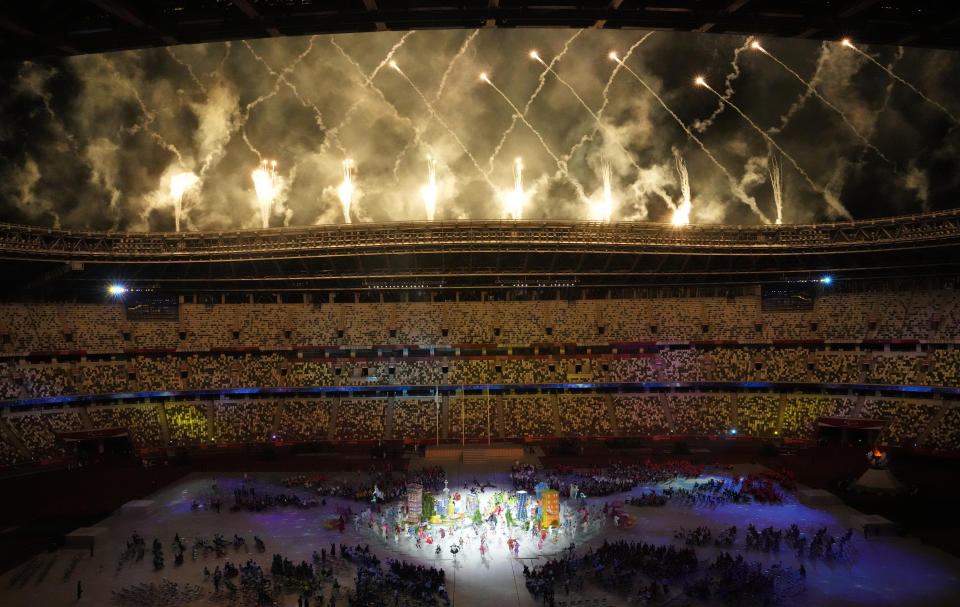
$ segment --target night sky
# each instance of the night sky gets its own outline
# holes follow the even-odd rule
[[[268,220],[271,226],[344,223],[344,210],[338,195],[346,157],[354,161],[351,221],[376,222],[426,219],[421,189],[427,182],[427,157],[436,158],[437,219],[499,218],[514,184],[514,161],[523,158],[524,219],[592,219],[604,197],[603,166],[609,167],[613,220],[669,222],[683,199],[678,158],[687,166],[693,223],[756,224],[777,219],[770,165],[782,163],[782,222],[805,223],[906,214],[954,207],[960,184],[955,116],[960,116],[959,62],[956,52],[866,45],[858,48],[927,96],[927,100],[856,51],[837,42],[759,39],[772,57],[750,47],[746,37],[635,31],[571,30],[463,30],[300,37],[176,47],[0,65],[0,221],[77,229],[156,231],[175,229],[171,176],[192,171],[197,181],[183,193],[182,231],[261,227],[262,219],[251,173],[263,159],[277,161],[276,192]],[[693,81],[698,75],[737,105],[790,156],[784,156],[738,114]],[[611,50],[625,58],[625,62],[701,141],[716,163],[629,71],[607,57]],[[542,135],[543,144],[491,85],[478,78],[482,71],[526,115],[525,120]],[[586,110],[567,86],[528,55],[534,48],[553,68],[591,108]],[[774,56],[814,86],[813,92],[779,64]],[[388,64],[390,51],[402,74]]]

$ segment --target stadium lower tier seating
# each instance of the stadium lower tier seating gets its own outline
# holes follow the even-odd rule
[[[47,462],[74,455],[76,442],[65,442],[63,434],[97,430],[123,430],[132,449],[148,452],[168,448],[276,442],[283,444],[337,440],[430,440],[485,439],[502,439],[564,437],[663,436],[729,436],[734,429],[741,436],[762,439],[812,439],[817,437],[820,418],[850,418],[880,420],[879,442],[895,446],[960,451],[960,408],[952,401],[861,396],[838,396],[815,394],[711,392],[664,392],[631,394],[545,394],[441,397],[439,404],[431,398],[272,398],[241,400],[180,401],[40,407],[18,406],[0,413],[0,466]]]

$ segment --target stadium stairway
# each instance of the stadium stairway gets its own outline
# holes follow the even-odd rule
[[[389,397],[386,402],[386,405],[384,411],[384,440],[392,440],[394,436],[394,416],[396,400],[395,397]]]
[[[926,442],[930,434],[941,422],[946,415],[948,411],[956,406],[951,404],[943,403],[927,425],[922,431],[918,433],[916,443],[923,446]]]
[[[728,421],[728,426],[734,428],[739,428],[738,419],[738,393],[734,392],[734,393],[729,394],[728,398],[730,407],[730,418]]]
[[[440,434],[441,438],[446,439],[448,438],[449,424],[449,396],[445,396],[441,399],[440,422]]]
[[[523,447],[518,445],[500,444],[488,445],[476,445],[466,446],[462,449],[461,456],[461,460],[464,465],[468,465],[487,464],[492,461],[505,461],[510,462],[523,458]]]
[[[205,403],[204,407],[206,411],[207,425],[207,437],[214,437],[218,436],[218,429],[215,424],[214,407],[213,400]]]
[[[781,393],[778,400],[778,411],[777,415],[776,430],[778,431],[783,428],[783,421],[784,411],[787,404],[787,393]]]
[[[166,413],[165,409],[165,405],[161,403],[157,408],[159,422],[163,439],[163,445],[170,445],[170,436]]]
[[[460,458],[461,450],[460,446],[440,445],[426,445],[425,448],[423,462],[431,464],[440,463],[445,463],[454,462]]]
[[[603,395],[608,419],[611,428],[615,436],[622,436],[622,433],[618,418],[616,414],[612,395],[608,394]]]
[[[859,395],[855,397],[855,405],[853,410],[850,414],[850,417],[854,418],[858,418],[862,417],[862,412],[867,398],[863,395]]]
[[[27,461],[33,460],[33,456],[29,449],[24,444],[13,430],[6,418],[0,418],[0,432],[8,442],[14,446]]]
[[[276,435],[280,424],[280,420],[282,408],[284,403],[280,402],[275,403],[271,425],[268,435],[268,437],[272,437]]]
[[[496,422],[493,430],[494,436],[503,437],[506,435],[505,428],[505,419],[503,403],[503,398],[497,398],[493,401],[496,413]]]
[[[663,415],[664,423],[664,429],[668,434],[674,430],[675,423],[675,419],[672,408],[669,405],[669,400],[667,394],[661,392],[658,397]]]
[[[81,421],[82,429],[88,430],[93,428],[92,420],[90,418],[88,414],[87,408],[85,406],[73,408],[77,411]]]
[[[330,415],[328,429],[328,435],[327,439],[333,441],[336,437],[336,432],[338,427],[340,398],[333,399],[333,400],[330,406]]]
[[[553,426],[553,435],[558,437],[562,436],[559,412],[559,397],[555,394],[551,394],[549,400],[551,403],[551,407]]]

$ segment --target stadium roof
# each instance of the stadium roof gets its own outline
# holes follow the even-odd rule
[[[51,285],[73,290],[102,290],[106,282],[120,280],[128,285],[162,289],[166,292],[453,289],[555,287],[599,288],[689,284],[748,284],[795,280],[815,280],[827,274],[837,278],[888,278],[960,275],[960,211],[956,210],[914,216],[823,225],[749,226],[692,225],[679,228],[663,224],[550,221],[474,221],[336,225],[225,232],[152,233],[82,232],[0,224],[0,268],[5,274],[8,292]]]
[[[941,0],[840,0],[825,2],[793,0],[661,0],[653,3],[630,0],[470,0],[457,2],[440,0],[231,0],[48,0],[41,2],[5,2],[0,9],[0,56],[6,58],[69,55],[203,42],[303,34],[441,28],[521,27],[630,28],[746,34],[822,39],[849,37],[865,43],[896,44],[956,49],[960,46],[960,4]]]

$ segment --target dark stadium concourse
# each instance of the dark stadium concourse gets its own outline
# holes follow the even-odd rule
[[[117,280],[131,287],[160,288],[170,293],[283,291],[508,289],[525,286],[613,289],[626,287],[684,285],[729,285],[776,281],[819,281],[825,274],[841,279],[897,278],[952,275],[960,268],[960,211],[949,211],[909,217],[814,226],[690,226],[682,230],[657,224],[541,221],[489,221],[374,224],[207,233],[95,233],[0,225],[0,246],[8,289],[52,294],[63,288],[100,294],[105,283]]]
[[[290,2],[271,0],[140,0],[49,0],[42,2],[7,2],[0,11],[0,57],[27,57],[47,55],[69,55],[202,42],[311,34],[446,28],[523,28],[540,27],[679,30],[691,32],[734,33],[835,40],[849,36],[866,43],[958,48],[960,16],[953,2],[902,0],[845,0],[833,2],[791,2],[780,0],[667,0],[653,4],[628,0],[475,0],[471,1],[305,0]]]

